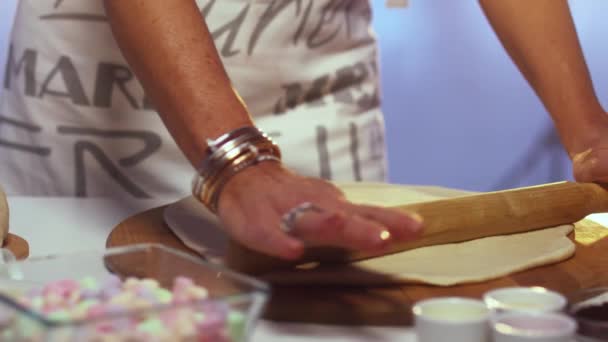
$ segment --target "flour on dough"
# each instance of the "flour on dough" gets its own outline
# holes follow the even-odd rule
[[[573,229],[572,224],[541,230],[511,235],[488,237],[466,242],[426,247],[400,253],[357,262],[347,266],[324,265],[309,270],[283,271],[265,275],[265,279],[275,283],[291,283],[367,285],[372,284],[401,283],[424,283],[443,286],[482,281],[503,276],[530,268],[563,260],[574,254],[575,245],[567,236]],[[191,196],[170,206],[165,210],[165,220],[172,230],[188,247],[220,263],[225,252],[227,240],[216,218]],[[358,203],[386,206],[391,206],[435,200],[448,197],[464,196],[471,193],[462,191],[438,187],[408,186],[374,183],[337,183],[349,200]]]

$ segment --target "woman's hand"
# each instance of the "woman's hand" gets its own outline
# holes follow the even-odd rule
[[[595,122],[591,126],[587,128],[586,132],[580,134],[577,145],[570,154],[572,161],[574,177],[578,182],[601,182],[608,183],[608,115],[602,115],[600,119]]]
[[[341,191],[332,184],[321,179],[299,176],[275,162],[265,162],[240,172],[231,178],[223,189],[219,200],[218,214],[225,227],[233,238],[251,249],[270,255],[286,259],[296,259],[303,253],[305,245],[318,245],[339,247],[354,250],[381,251],[393,241],[402,241],[414,239],[422,228],[421,219],[416,215],[408,215],[401,211],[365,205],[356,205],[347,201]],[[295,220],[292,232],[288,234],[280,228],[282,217],[292,209],[306,202],[310,202],[322,211],[305,211]]]

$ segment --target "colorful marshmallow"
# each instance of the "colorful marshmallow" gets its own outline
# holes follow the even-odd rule
[[[110,340],[115,341],[166,341],[192,340],[203,341],[240,341],[244,327],[244,319],[241,313],[230,310],[228,306],[209,299],[208,290],[195,284],[192,279],[184,277],[174,279],[171,289],[163,288],[157,280],[148,278],[140,279],[130,277],[124,280],[112,275],[100,281],[91,277],[75,280],[68,279],[52,282],[40,288],[31,289],[17,299],[21,304],[49,320],[58,324],[67,324],[77,322],[86,322],[79,326],[79,338],[96,341]],[[24,322],[16,322],[12,325],[6,325],[3,330],[23,327]],[[18,334],[23,332],[10,332],[0,330],[1,334]],[[37,341],[35,333],[26,340]]]

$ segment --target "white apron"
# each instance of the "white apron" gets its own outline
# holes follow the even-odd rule
[[[131,197],[182,196],[188,194],[194,170],[174,143],[118,49],[105,16],[101,0],[20,0],[6,65],[3,96],[0,100],[0,180],[9,194],[68,196],[110,196]],[[367,0],[208,0],[198,2],[232,81],[251,111],[257,125],[271,135],[281,147],[286,164],[303,174],[337,180],[383,181],[386,173],[383,118],[379,106],[377,54],[374,36],[370,29],[371,11]]]

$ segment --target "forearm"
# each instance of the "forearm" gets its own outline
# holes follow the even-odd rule
[[[554,120],[566,149],[570,151],[579,149],[580,139],[597,120],[602,120],[603,112],[595,93],[581,49],[566,0],[480,0],[480,4],[506,50],[540,98]]]
[[[232,87],[202,16],[197,8],[194,0],[165,0],[161,1],[139,0],[104,0],[107,13],[114,35],[125,57],[157,109],[163,121],[181,149],[193,165],[197,165],[202,159],[207,146],[206,139],[216,137],[235,128],[253,123],[244,105]]]

